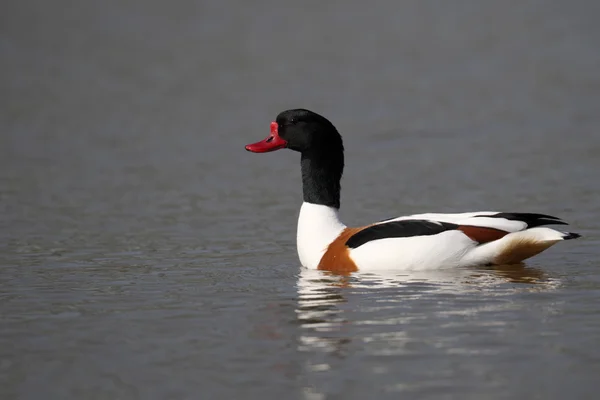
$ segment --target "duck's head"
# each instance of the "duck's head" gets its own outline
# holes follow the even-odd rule
[[[342,139],[336,129],[331,122],[324,117],[314,112],[304,109],[294,109],[281,112],[277,117],[275,121],[271,122],[271,133],[268,137],[261,141],[251,144],[245,146],[246,150],[257,153],[269,152],[285,148],[304,153],[338,152],[343,151]]]
[[[339,208],[340,204],[340,183],[344,166],[344,159],[342,138],[332,123],[323,116],[305,109],[295,109],[281,112],[271,124],[271,133],[266,139],[246,146],[246,150],[257,153],[263,153],[285,148],[301,152],[301,163],[303,186],[303,196],[305,202]]]

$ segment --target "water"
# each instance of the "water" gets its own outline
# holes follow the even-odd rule
[[[170,2],[146,1],[77,2],[5,1],[0,26],[0,318],[0,397],[4,399],[90,399],[367,398],[593,398],[600,387],[600,288],[599,235],[600,69],[598,3],[593,1],[460,1],[304,2],[291,5],[273,1]],[[564,217],[584,238],[560,244],[522,266],[411,274],[335,276],[300,269],[295,252],[295,224],[301,200],[298,154],[282,151],[266,155],[247,154],[242,146],[265,137],[276,113],[290,107],[307,107],[330,117],[344,135],[347,159],[342,196],[342,218],[351,226],[397,215],[429,211],[446,212],[491,209],[541,212]]]

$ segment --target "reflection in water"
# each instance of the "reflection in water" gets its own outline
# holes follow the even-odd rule
[[[411,357],[422,352],[427,348],[432,348],[445,354],[481,354],[489,350],[479,349],[460,343],[458,338],[466,332],[488,329],[501,331],[506,328],[504,319],[497,317],[501,313],[512,312],[520,307],[519,303],[503,300],[519,291],[550,290],[557,286],[557,282],[549,278],[539,269],[520,264],[469,269],[376,273],[357,273],[345,276],[314,270],[302,269],[297,282],[298,298],[297,317],[301,325],[301,333],[298,346],[299,351],[311,353],[306,369],[318,375],[314,379],[320,379],[327,371],[334,370],[339,360],[350,357],[357,346],[362,353],[375,357],[392,356]],[[432,331],[431,326],[437,326],[437,330]]]
[[[506,265],[492,266],[479,269],[484,274],[495,274],[499,280],[505,279],[507,282],[518,283],[540,284],[549,283],[551,282],[544,272],[540,269],[531,267],[527,267],[523,262],[519,264]],[[474,276],[477,271],[473,271]]]
[[[312,335],[300,335],[300,350],[307,350],[313,348],[319,348],[331,352],[339,352],[344,343],[349,342],[348,338],[338,336],[336,333],[341,325],[347,322],[343,316],[343,312],[338,305],[345,302],[342,292],[344,288],[350,286],[351,277],[325,274],[315,270],[302,269],[299,277],[298,286],[299,296],[297,314],[302,328],[309,327],[320,334],[316,337]],[[329,336],[328,332],[333,332]]]
[[[373,273],[337,274],[331,272],[302,269],[298,281],[298,290],[300,297],[300,305],[303,301],[327,303],[330,298],[343,301],[339,288],[356,288],[360,287],[379,288],[401,287],[417,282],[426,283],[432,286],[432,290],[479,290],[475,285],[495,285],[505,283],[518,283],[551,285],[555,282],[545,274],[541,269],[527,266],[523,263],[518,264],[442,270],[405,271],[380,271]]]

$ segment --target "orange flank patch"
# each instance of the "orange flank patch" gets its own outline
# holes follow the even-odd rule
[[[368,227],[367,226],[356,228],[345,228],[340,234],[328,247],[325,253],[321,259],[318,266],[318,270],[330,271],[336,273],[345,274],[358,271],[358,268],[349,255],[349,248],[345,245],[348,239],[355,234]]]
[[[516,238],[516,239],[509,241],[496,256],[494,259],[494,264],[505,264],[505,265],[518,263],[526,259],[536,255],[555,244],[558,241],[539,241],[527,238]]]
[[[499,239],[503,237],[508,234],[508,232],[493,228],[484,227],[472,226],[459,225],[457,229],[461,231],[472,240],[477,242],[481,244],[491,242]]]

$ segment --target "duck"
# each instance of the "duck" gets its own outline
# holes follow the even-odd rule
[[[303,201],[299,213],[296,238],[298,255],[301,265],[306,268],[345,274],[356,272],[389,271],[407,271],[516,264],[536,255],[561,241],[579,238],[580,234],[552,229],[546,225],[568,225],[564,221],[551,215],[526,212],[481,211],[456,213],[427,213],[396,217],[358,227],[347,227],[339,218],[341,182],[344,166],[344,149],[342,137],[334,125],[326,117],[306,109],[292,109],[280,112],[270,126],[270,135],[263,140],[244,146],[248,152],[265,153],[283,149],[299,152],[303,193]]]

